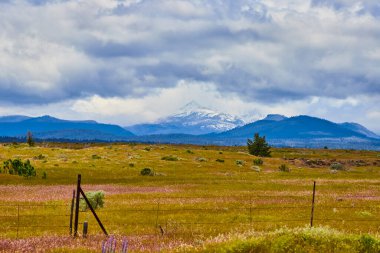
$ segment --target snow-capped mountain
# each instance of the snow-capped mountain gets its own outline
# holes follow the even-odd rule
[[[208,132],[220,132],[228,130],[244,124],[244,122],[240,119],[235,116],[229,114],[217,112],[208,108],[204,107],[193,101],[180,108],[180,113],[170,116],[167,118],[160,121],[161,124],[181,124],[184,126],[196,126],[200,128],[200,129],[204,129]]]
[[[221,113],[208,108],[204,107],[193,101],[180,108],[178,113],[159,120],[155,123],[151,124],[142,124],[126,127],[126,129],[138,135],[167,134],[171,134],[176,133],[197,135],[215,132],[221,132],[229,130],[242,125],[246,122],[236,117],[225,113]]]
[[[269,114],[262,120],[275,121],[281,121],[285,119],[287,119],[287,117],[283,115],[277,114]]]

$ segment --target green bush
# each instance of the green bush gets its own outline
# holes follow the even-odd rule
[[[154,171],[150,168],[143,168],[140,172],[141,175],[144,176],[154,176]]]
[[[330,169],[335,170],[345,170],[345,166],[344,168],[343,164],[336,162],[334,164],[333,162],[330,166]]]
[[[161,158],[161,160],[170,161],[177,161],[180,159],[178,157],[170,155],[171,156],[165,156]]]
[[[93,156],[92,154],[92,159],[101,159],[101,157],[95,154]]]
[[[34,167],[31,164],[29,160],[27,160],[24,162],[23,162],[19,159],[13,159],[15,160],[9,159],[3,162],[3,167],[5,174],[8,170],[8,173],[12,175],[16,175],[23,176],[27,178],[36,176],[36,172]]]
[[[224,163],[224,160],[222,159],[216,159],[216,162]]]
[[[359,248],[360,252],[372,253],[379,252],[380,250],[380,242],[374,238],[369,235],[362,235],[359,240]]]
[[[252,166],[251,169],[256,172],[261,172],[261,168],[257,166]]]
[[[134,167],[136,165],[133,163],[129,163],[129,167]]]
[[[86,192],[85,194],[93,209],[96,209],[104,206],[104,192],[102,191],[93,191],[89,192]],[[86,211],[89,208],[86,202],[83,197],[80,200],[80,207],[82,211]]]
[[[40,154],[40,155],[34,157],[35,160],[42,160],[46,158],[44,155]]]
[[[253,164],[259,166],[263,165],[263,160],[260,158],[255,159],[253,160]]]
[[[237,166],[238,165],[240,166],[244,165],[244,161],[240,160],[236,160],[235,162]]]
[[[290,168],[285,164],[281,164],[279,167],[279,171],[286,172],[290,172]]]
[[[329,228],[321,227],[311,228],[295,228],[291,229],[285,228],[279,229],[273,232],[263,233],[252,232],[249,234],[241,234],[231,235],[223,240],[213,241],[203,245],[198,249],[192,249],[188,251],[180,251],[183,252],[237,252],[242,253],[259,252],[265,253],[274,252],[278,253],[297,252],[303,253],[310,252],[326,252],[374,253],[380,252],[380,240],[369,235],[358,235],[346,234]]]
[[[47,173],[44,171],[41,178],[43,179],[47,179]]]
[[[190,154],[194,154],[194,152],[190,150],[186,150],[186,152]]]

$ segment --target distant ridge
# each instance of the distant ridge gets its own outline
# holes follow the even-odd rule
[[[1,117],[0,124],[0,136],[15,137],[22,137],[26,135],[27,131],[31,131],[36,138],[62,139],[60,138],[78,140],[88,139],[106,140],[112,141],[115,140],[124,140],[135,135],[130,132],[117,125],[105,124],[101,124],[94,121],[77,121],[63,120],[46,115],[41,117],[13,116]]]
[[[317,138],[332,138],[353,137],[358,137],[362,138],[367,136],[360,132],[357,132],[330,121],[314,117],[304,115],[296,116],[277,121],[275,120],[260,120],[231,130],[218,135],[226,138],[239,137],[251,138],[252,134],[256,132],[260,133],[270,139],[283,139],[300,138],[304,139]]]
[[[28,119],[30,119],[30,117],[21,115],[11,115],[7,116],[1,116],[0,119],[0,123],[5,122],[18,122]]]
[[[369,130],[363,126],[357,123],[350,123],[347,122],[339,124],[340,125],[343,127],[365,135],[366,136],[370,138],[380,139],[380,136],[375,134],[375,133]]]

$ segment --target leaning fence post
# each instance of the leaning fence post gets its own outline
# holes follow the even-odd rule
[[[83,198],[85,201],[90,210],[94,216],[99,225],[104,233],[104,234],[108,236],[108,234],[102,223],[96,213],[88,199],[83,191],[81,187],[79,187],[80,194],[82,194]]]
[[[314,213],[315,197],[316,183],[314,180],[313,189],[312,205],[311,213],[310,226],[311,227],[313,227]]]
[[[80,194],[81,186],[80,188],[81,182],[81,174],[78,174],[77,185],[75,209],[75,213],[74,228],[74,237],[78,236],[78,230],[79,212],[79,208]]]
[[[74,208],[75,194],[75,190],[73,190],[73,194],[71,203],[70,216],[70,235],[72,235],[73,223],[73,214]]]

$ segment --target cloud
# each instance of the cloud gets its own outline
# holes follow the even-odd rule
[[[175,113],[185,104],[193,100],[208,108],[238,116],[249,122],[264,118],[268,114],[272,113],[293,116],[303,114],[327,119],[336,122],[357,122],[362,124],[375,132],[380,133],[380,129],[378,124],[380,113],[377,106],[380,96],[354,96],[343,99],[312,97],[294,101],[290,100],[276,103],[263,103],[255,100],[243,101],[238,94],[223,94],[218,91],[217,86],[210,83],[179,81],[174,87],[158,90],[147,95],[134,98],[120,97],[104,97],[95,95],[84,98],[55,103],[25,106],[21,104],[17,105],[0,103],[0,115],[22,114],[32,116],[40,116],[46,114],[66,119],[79,120],[95,119],[100,122],[119,124],[125,126],[141,123],[154,122]]]
[[[256,120],[261,116],[254,110],[252,104],[248,104],[241,101],[236,95],[232,95],[225,97],[218,92],[215,85],[206,83],[179,81],[175,87],[161,90],[155,93],[138,98],[129,98],[113,97],[111,98],[101,97],[97,95],[83,99],[77,100],[70,105],[70,109],[78,115],[87,115],[87,117],[102,119],[107,122],[112,122],[123,125],[129,125],[139,123],[154,122],[171,114],[178,113],[178,109],[190,101],[194,100],[206,107],[211,108],[215,110],[242,116],[249,113],[251,120],[254,116]]]
[[[371,104],[364,107],[362,102],[352,106],[352,112],[361,107],[360,112],[378,111],[375,100],[380,93],[380,4],[375,1],[336,0],[332,1],[318,0],[307,1],[299,0],[280,1],[272,0],[209,0],[100,0],[84,1],[62,0],[11,0],[1,1],[0,38],[0,98],[3,104],[37,108],[47,105],[67,103],[77,105],[69,112],[78,116],[81,110],[78,105],[98,107],[98,112],[114,106],[110,101],[133,101],[137,104],[150,97],[174,91],[180,93],[179,84],[184,82],[195,90],[202,90],[197,86],[213,87],[213,93],[208,93],[216,98],[223,96],[235,101],[231,106],[248,112],[248,106],[257,106],[259,113],[276,108],[281,111],[284,104],[290,108],[289,112],[304,112],[295,105],[315,108],[308,102],[316,98],[320,99],[318,105],[327,112],[321,115],[333,115],[337,110],[329,101],[340,102],[364,97]],[[152,120],[162,114],[144,106],[144,110],[152,113],[143,117],[138,116],[141,111],[135,113],[136,121],[148,119]],[[135,108],[129,103],[128,108]]]
[[[360,1],[350,0],[312,0],[312,6],[317,7],[324,7],[333,8],[334,10],[347,12],[351,13],[355,15],[363,15],[367,14],[371,15],[375,17],[380,17],[380,3],[372,0],[364,0]]]
[[[135,1],[98,0],[90,1],[24,1],[9,1],[1,6],[5,14],[0,23],[5,28],[1,35],[0,51],[2,55],[0,78],[0,92],[3,100],[20,103],[46,103],[96,95],[107,97],[132,97],[144,95],[156,89],[174,87],[179,80],[189,80],[214,83],[220,92],[234,92],[246,99],[252,98],[263,101],[303,99],[312,96],[343,98],[354,94],[370,94],[379,92],[379,71],[374,67],[379,65],[380,59],[373,56],[375,51],[379,51],[380,20],[370,18],[370,14],[343,16],[338,12],[343,8],[350,8],[354,1],[313,1],[309,9],[295,1],[283,6],[275,5],[270,1],[247,0],[231,1],[214,0],[210,1],[179,1],[165,0],[160,2],[151,0]],[[363,8],[373,8],[377,6],[364,1]],[[322,6],[333,7],[329,13]]]

